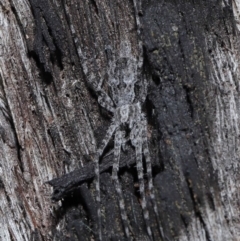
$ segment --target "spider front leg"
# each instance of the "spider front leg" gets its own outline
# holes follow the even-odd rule
[[[152,236],[152,232],[150,227],[149,214],[147,207],[146,199],[144,182],[143,173],[143,162],[142,158],[143,136],[143,125],[141,121],[140,123],[136,124],[135,125],[132,130],[130,134],[131,141],[134,147],[135,147],[136,155],[136,164],[138,176],[139,184],[139,188],[141,199],[141,204],[143,212],[144,219],[146,224],[147,232],[149,236],[150,239],[153,240]]]
[[[126,236],[128,239],[129,240],[130,239],[129,232],[129,226],[125,209],[125,205],[123,195],[121,186],[118,178],[119,164],[120,157],[121,147],[125,139],[124,136],[125,136],[125,132],[119,131],[117,131],[115,135],[114,146],[114,162],[112,170],[112,179],[114,183],[117,194],[118,194],[120,211],[123,224]]]

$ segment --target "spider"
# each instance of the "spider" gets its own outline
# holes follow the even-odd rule
[[[99,159],[103,154],[104,150],[115,133],[114,142],[114,161],[112,169],[112,178],[119,200],[120,211],[126,237],[130,239],[129,229],[122,190],[118,177],[121,148],[125,146],[126,142],[130,141],[136,152],[136,165],[139,183],[139,190],[141,198],[141,204],[148,234],[152,240],[152,233],[149,222],[149,215],[146,204],[145,187],[143,173],[143,155],[145,159],[148,179],[148,188],[150,193],[150,197],[153,202],[155,215],[158,217],[157,207],[155,203],[155,197],[153,192],[152,169],[148,144],[147,135],[147,121],[145,115],[142,111],[142,105],[146,99],[147,83],[145,80],[139,81],[138,78],[138,68],[142,66],[142,61],[140,61],[138,65],[136,58],[131,53],[131,48],[130,43],[125,41],[120,45],[120,55],[118,59],[110,61],[108,71],[108,83],[110,95],[109,95],[102,89],[101,84],[97,87],[98,95],[98,101],[101,106],[113,114],[112,122],[107,131],[105,137],[97,151],[97,156],[94,161],[95,165],[96,187],[98,207],[99,229],[99,239],[102,240],[101,227],[100,198],[100,188],[99,184],[100,180],[99,163]],[[135,95],[135,85],[138,81],[143,93],[139,93],[140,101]],[[126,138],[126,128],[128,128],[129,135]]]
[[[152,168],[147,137],[147,120],[142,110],[142,106],[145,101],[147,93],[147,80],[139,78],[138,74],[143,65],[142,52],[137,60],[133,55],[130,42],[127,40],[121,42],[119,50],[119,55],[117,59],[107,54],[108,63],[107,74],[108,75],[107,82],[109,89],[109,96],[102,86],[103,81],[101,78],[98,85],[96,74],[99,71],[92,71],[92,63],[96,58],[90,59],[85,54],[72,24],[71,30],[77,50],[82,66],[83,72],[92,88],[97,95],[99,104],[113,115],[112,122],[107,131],[105,137],[97,150],[94,158],[96,186],[96,200],[98,204],[98,220],[99,240],[102,241],[100,200],[100,179],[99,160],[103,155],[104,150],[109,143],[114,134],[114,161],[112,169],[112,178],[119,200],[120,211],[125,233],[128,240],[130,240],[129,228],[124,201],[121,185],[119,181],[118,176],[121,148],[125,146],[129,140],[136,151],[136,164],[139,183],[139,190],[141,198],[141,204],[146,225],[148,235],[152,241],[152,233],[149,220],[149,213],[147,207],[143,171],[143,155],[145,160],[148,180],[148,190],[150,194],[150,198],[153,204],[154,212],[157,219],[158,225],[161,236],[163,236],[159,220],[157,206],[155,202],[155,196],[153,191]],[[141,1],[133,0],[137,30],[137,34],[140,36],[141,30],[139,15],[141,11]],[[142,45],[141,38],[138,38],[138,46],[141,53]],[[138,84],[139,90],[136,91],[136,82]],[[135,96],[135,91],[137,92],[137,96]],[[96,68],[96,60],[94,65]]]

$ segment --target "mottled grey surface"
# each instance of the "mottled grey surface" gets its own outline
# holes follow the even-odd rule
[[[104,1],[81,0],[63,1],[42,0],[36,1],[1,0],[0,5],[0,100],[0,156],[0,240],[61,240],[97,240],[97,209],[92,158],[111,123],[112,115],[98,104],[96,89],[93,84],[103,80],[103,89],[110,94],[107,83],[108,58],[110,51],[119,52],[121,41],[127,37],[131,43],[134,56],[139,56],[139,37],[137,33],[133,2],[128,0]],[[239,7],[237,1],[186,1],[182,0],[144,1],[138,15],[142,23],[141,35],[144,51],[143,73],[149,85],[147,98],[142,109],[148,121],[148,138],[154,176],[154,188],[164,236],[163,240],[237,241],[240,235],[239,202],[239,143],[239,106],[239,36],[233,13],[238,14]],[[136,240],[148,240],[142,209],[135,163],[135,149],[127,142],[126,150],[121,152],[119,180],[122,186],[130,228],[130,235]],[[111,179],[111,168],[113,161],[113,141],[111,140],[101,159],[100,165],[101,209],[103,220],[103,240],[125,240],[118,204],[118,197]],[[155,240],[161,240],[148,191],[146,194],[152,229]],[[62,200],[56,203],[51,203],[51,191],[55,200]],[[141,91],[141,86],[136,85],[135,92]],[[54,189],[45,183],[49,180]]]

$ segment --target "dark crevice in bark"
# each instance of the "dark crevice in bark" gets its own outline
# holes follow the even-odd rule
[[[72,209],[78,209],[80,206],[83,207],[86,216],[84,220],[83,218],[84,222],[81,220],[79,224],[80,226],[82,221],[82,226],[81,230],[84,226],[88,227],[87,230],[96,234],[97,232],[97,225],[96,227],[97,219],[97,210],[96,203],[92,195],[86,185],[82,185],[77,189],[75,189],[73,193],[72,191],[67,197],[62,200],[62,205],[59,209],[55,211],[58,220],[60,220],[66,216],[67,216],[70,210],[70,213]],[[71,223],[71,217],[68,222]],[[74,217],[77,217],[76,213]]]
[[[19,142],[17,133],[16,126],[14,123],[9,105],[8,100],[5,89],[3,84],[1,74],[0,77],[0,85],[2,90],[3,96],[2,102],[3,100],[6,108],[4,109],[2,106],[2,112],[7,121],[10,126],[14,136],[14,142],[16,143],[13,143],[15,148],[16,148],[19,166],[20,169],[23,174],[24,170],[24,167],[21,155],[21,152],[22,148]],[[5,136],[5,135],[9,135],[7,132],[6,134],[4,128],[3,130],[4,132],[2,136],[4,142]],[[12,147],[13,149],[13,146]]]
[[[213,211],[216,211],[215,203],[214,198],[212,193],[209,192],[205,195],[207,195],[208,202],[210,207]]]
[[[189,112],[192,119],[194,116],[194,106],[191,99],[191,90],[188,86],[184,85],[183,86],[183,87],[186,93],[186,103],[187,101],[189,108]]]
[[[39,64],[42,67],[43,73],[52,75],[52,69],[50,63],[54,64],[56,62],[61,69],[63,69],[62,57],[68,52],[65,44],[66,40],[65,31],[58,15],[54,8],[49,4],[48,0],[30,0],[31,5],[33,14],[35,18],[36,24],[35,41],[34,39],[33,49],[29,51],[31,52]]]
[[[2,193],[3,192],[5,197],[6,197],[7,202],[9,207],[11,207],[11,199],[8,194],[5,188],[4,184],[0,178],[0,193]]]
[[[4,189],[4,184],[1,178],[0,179],[0,189]]]
[[[212,241],[211,236],[207,227],[204,221],[204,219],[201,213],[201,204],[199,203],[197,195],[194,192],[191,179],[190,180],[188,176],[185,176],[186,179],[185,179],[189,190],[190,196],[192,200],[194,209],[195,216],[198,217],[199,220],[203,226],[205,231],[206,239],[208,241]]]
[[[55,148],[57,147],[60,142],[61,144],[61,140],[58,129],[57,130],[57,126],[54,125],[52,126],[48,129],[48,133],[51,138],[53,145]]]
[[[19,165],[19,167],[22,173],[24,172],[24,167],[22,159],[22,155],[21,154],[22,148],[18,141],[17,137],[16,139],[16,146],[18,159]],[[16,131],[15,128],[14,130]],[[16,132],[15,133],[16,135]]]
[[[92,5],[93,4],[95,11],[98,16],[99,12],[97,4],[95,0],[91,0]]]
[[[31,234],[31,241],[43,241],[44,239],[44,238],[41,233],[38,229],[35,229]]]
[[[8,229],[10,236],[11,241],[15,241],[14,234],[12,232],[11,228],[8,228]]]

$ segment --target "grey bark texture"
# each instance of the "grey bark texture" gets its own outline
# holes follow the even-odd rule
[[[1,0],[0,7],[0,241],[53,241],[97,240],[97,207],[95,199],[94,170],[92,158],[111,123],[112,115],[99,105],[92,80],[97,83],[102,79],[104,88],[108,93],[107,76],[109,50],[117,56],[120,52],[121,41],[130,40],[134,56],[142,56],[138,46],[142,41],[144,62],[142,72],[148,83],[148,95],[143,107],[148,121],[148,135],[154,178],[154,188],[164,237],[160,237],[159,230],[150,200],[148,206],[154,239],[166,241],[240,241],[240,100],[239,69],[240,57],[239,34],[240,0],[161,0],[141,0],[138,14],[141,24],[141,34],[137,32],[136,17],[132,0]],[[149,240],[140,204],[141,200],[138,190],[134,148],[129,143],[121,155],[119,179],[122,185],[132,239],[138,241]],[[118,206],[118,199],[111,178],[111,168],[113,160],[113,140],[101,159],[100,168],[101,172],[100,181],[103,240],[126,240]],[[136,84],[136,93],[141,88]]]

